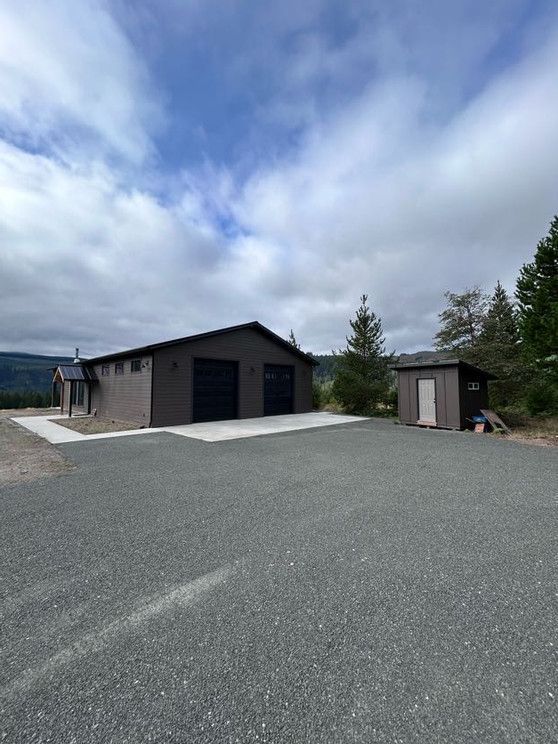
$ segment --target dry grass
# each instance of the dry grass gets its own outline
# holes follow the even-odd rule
[[[133,430],[140,428],[137,423],[126,422],[89,416],[80,416],[66,419],[54,419],[53,422],[72,430],[87,435]]]
[[[37,416],[58,415],[60,410],[58,406],[54,408],[29,408],[7,409],[0,409],[0,418],[11,417]]]
[[[544,418],[526,418],[521,422],[512,427],[512,433],[510,438],[514,440],[545,446],[558,446],[558,416]]]
[[[42,477],[54,476],[73,469],[74,466],[65,459],[59,450],[42,438],[34,434],[10,420],[7,416],[30,415],[43,415],[52,413],[52,409],[43,410],[39,409],[29,409],[7,410],[0,410],[0,486],[12,485],[32,481]]]

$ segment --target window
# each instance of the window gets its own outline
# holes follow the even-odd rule
[[[134,373],[141,372],[141,361],[142,360],[138,359],[136,360],[132,360],[131,363],[131,372]]]
[[[103,365],[102,366],[102,376],[109,376],[110,372],[110,365],[106,364],[105,364]]]
[[[124,373],[124,363],[115,363],[115,375],[123,375]]]
[[[468,390],[473,391],[478,391],[480,387],[479,382],[469,382],[468,385]]]

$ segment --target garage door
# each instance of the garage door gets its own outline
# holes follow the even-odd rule
[[[193,422],[199,422],[225,420],[237,418],[238,366],[237,362],[206,359],[195,359],[193,375]]]
[[[264,415],[276,415],[293,413],[294,368],[292,366],[274,365],[265,365],[264,370]]]

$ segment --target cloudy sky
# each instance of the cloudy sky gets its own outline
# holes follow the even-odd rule
[[[555,0],[335,0],[284,0],[277,2],[246,0],[0,0],[0,349],[70,354],[75,346],[92,355],[257,319],[284,336],[292,328],[305,349],[323,353],[342,345],[350,317],[363,291],[383,320],[389,350],[408,351],[430,347],[445,289],[457,291],[476,283],[490,288],[499,279],[511,290],[520,265],[529,259],[558,207],[558,6]]]

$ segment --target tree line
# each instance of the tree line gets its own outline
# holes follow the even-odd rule
[[[0,409],[38,408],[51,407],[51,392],[33,391],[26,390],[24,391],[13,391],[0,391]],[[55,406],[59,404],[58,394],[56,394],[54,404]]]
[[[446,306],[439,315],[440,327],[434,338],[436,348],[440,353],[459,358],[493,373],[498,378],[489,385],[490,405],[499,410],[513,409],[539,415],[558,413],[558,215],[552,220],[548,235],[538,242],[533,260],[522,267],[516,284],[515,297],[510,297],[499,280],[491,296],[478,286],[466,289],[463,293],[445,292]],[[315,382],[315,405],[334,402],[348,412],[366,415],[392,413],[396,408],[396,394],[393,375],[390,369],[395,355],[386,353],[381,319],[368,306],[368,296],[363,294],[354,318],[349,320],[351,330],[344,349],[334,352],[334,377],[332,382]],[[300,348],[291,329],[290,342]]]

